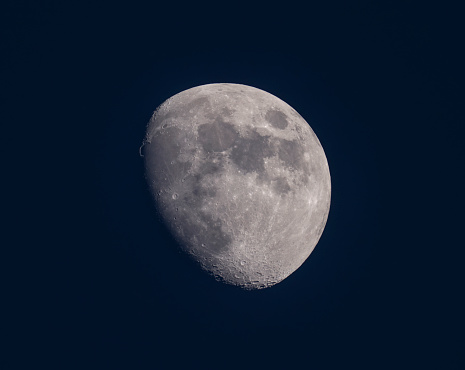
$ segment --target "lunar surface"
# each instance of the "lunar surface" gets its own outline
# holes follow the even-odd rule
[[[259,289],[271,286],[283,280],[301,266],[316,246],[325,226],[330,206],[331,185],[328,164],[320,142],[306,121],[290,106],[278,98],[260,89],[238,84],[223,83],[198,86],[184,91],[172,97],[159,106],[150,120],[141,149],[145,161],[146,177],[155,201],[157,211],[183,250],[193,257],[205,270],[221,281],[247,289]]]

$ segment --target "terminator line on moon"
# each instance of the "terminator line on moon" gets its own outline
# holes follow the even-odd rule
[[[141,150],[145,163],[146,177],[155,201],[157,211],[183,250],[189,254],[207,271],[223,282],[247,289],[258,289],[268,287],[280,282],[300,267],[314,249],[324,229],[329,212],[331,188],[329,168],[322,146],[307,122],[288,104],[263,90],[240,84],[221,83],[198,86],[175,95],[159,106],[149,122]]]

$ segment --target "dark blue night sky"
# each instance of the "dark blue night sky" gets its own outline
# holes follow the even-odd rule
[[[463,85],[459,80],[460,52],[458,10],[441,3],[407,2],[321,2],[311,5],[242,2],[205,4],[195,2],[175,4],[99,2],[10,1],[2,15],[2,68],[6,171],[11,174],[5,184],[7,218],[2,249],[13,252],[4,296],[6,345],[0,367],[6,369],[465,369],[463,241],[461,199],[463,168]],[[286,101],[310,123],[325,151],[331,172],[332,200],[328,222],[318,246],[301,268],[275,287],[251,292],[217,283],[179,252],[166,230],[158,223],[143,175],[143,160],[138,156],[146,125],[156,107],[171,96],[190,87],[215,82],[240,83],[260,88]]]

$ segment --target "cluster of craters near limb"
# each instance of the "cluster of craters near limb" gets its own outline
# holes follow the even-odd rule
[[[157,209],[183,248],[208,271],[223,281],[249,289],[262,288],[279,282],[300,266],[312,251],[320,236],[328,215],[330,196],[329,170],[323,150],[313,131],[298,113],[281,100],[261,90],[242,85],[226,84],[212,84],[189,89],[169,99],[158,108],[149,124],[142,150],[146,165],[146,175],[155,198]]]

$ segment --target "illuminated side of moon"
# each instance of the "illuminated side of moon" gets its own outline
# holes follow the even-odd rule
[[[146,175],[158,212],[184,251],[188,253],[207,271],[220,280],[247,289],[258,289],[271,286],[283,280],[301,266],[316,246],[325,226],[329,212],[331,188],[329,168],[322,146],[307,122],[290,106],[278,98],[257,88],[236,84],[209,84],[188,89],[168,99],[157,109],[149,123],[141,151],[145,161]]]

